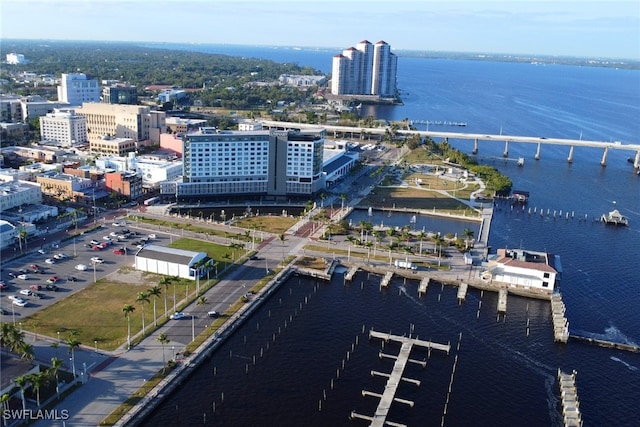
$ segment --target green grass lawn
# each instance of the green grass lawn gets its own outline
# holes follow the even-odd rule
[[[247,229],[257,229],[255,230],[265,231],[276,234],[282,234],[294,225],[300,218],[295,218],[279,216],[259,216],[253,217],[243,218],[233,223],[233,225]]]

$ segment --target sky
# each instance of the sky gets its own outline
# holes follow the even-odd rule
[[[528,1],[522,0],[499,1],[373,0],[271,0],[264,1],[222,0],[0,0],[0,39],[99,40],[316,47],[346,49],[365,39],[373,43],[383,40],[391,45],[392,50],[409,50],[567,56],[640,60],[640,0],[608,1],[578,0],[555,1],[551,0]]]

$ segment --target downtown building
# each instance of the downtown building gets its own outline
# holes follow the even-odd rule
[[[63,73],[60,80],[60,84],[57,89],[58,96],[58,100],[69,104],[72,106],[79,106],[86,102],[99,102],[101,89],[98,80],[90,79],[84,74],[80,73],[67,74]]]
[[[325,187],[325,178],[323,172],[324,129],[313,131],[256,130],[250,131],[223,131],[212,128],[201,128],[199,132],[183,135],[183,171],[182,182],[164,182],[161,186],[161,193],[165,198],[175,200],[203,200],[222,197],[258,197],[273,200],[284,200],[294,198],[308,198]]]
[[[54,141],[61,146],[68,147],[78,144],[85,144],[87,141],[87,133],[86,120],[84,116],[76,114],[74,109],[54,109],[54,113],[48,113],[44,116],[39,117],[40,125],[41,140],[46,141]]]
[[[369,95],[384,98],[395,98],[397,90],[396,82],[397,66],[397,56],[391,52],[390,45],[383,41],[379,41],[374,45],[365,40],[356,45],[345,50],[340,54],[334,56],[332,66],[331,95]]]

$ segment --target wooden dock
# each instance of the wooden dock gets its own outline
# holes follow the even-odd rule
[[[576,371],[574,371],[570,374],[565,373],[558,369],[558,378],[560,390],[562,405],[564,427],[582,427],[582,420],[579,406],[579,402],[577,392],[577,388],[575,384]]]
[[[358,271],[359,269],[359,267],[355,266],[351,266],[345,275],[344,278],[345,282],[354,280],[353,279],[353,278]]]
[[[418,292],[419,296],[425,295],[430,282],[430,278],[426,277],[425,277],[423,278],[422,278],[419,285]]]
[[[424,347],[430,350],[433,349],[443,351],[449,354],[450,348],[450,344],[442,344],[401,336],[378,332],[372,330],[368,333],[370,338],[378,338],[384,340],[385,342],[394,341],[401,343],[401,348],[397,356],[380,353],[381,357],[387,357],[395,360],[394,366],[390,374],[380,373],[376,371],[372,371],[372,375],[378,375],[388,378],[383,394],[362,390],[362,396],[371,396],[381,399],[374,415],[370,416],[359,414],[354,411],[351,412],[351,418],[363,419],[371,422],[370,426],[381,427],[385,425],[396,426],[404,425],[386,420],[393,402],[402,403],[413,407],[414,403],[413,401],[398,398],[394,397],[400,381],[412,382],[418,386],[420,384],[419,380],[401,377],[408,362],[417,363],[423,365],[427,362],[410,359],[411,350],[414,345]]]
[[[393,272],[389,271],[390,272],[386,272],[380,284],[381,287],[387,287],[389,284],[394,274]]]
[[[458,286],[457,298],[459,303],[463,302],[465,301],[468,287],[468,283],[460,283],[459,288]]]
[[[568,322],[565,315],[565,307],[560,293],[554,293],[551,297],[551,304],[552,318],[554,333],[554,341],[557,342],[567,343],[569,336]]]
[[[507,309],[507,302],[508,290],[505,288],[501,288],[500,290],[499,288],[498,300],[498,304],[497,309],[498,313],[506,313]]]

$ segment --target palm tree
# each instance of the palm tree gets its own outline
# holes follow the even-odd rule
[[[23,411],[26,410],[26,404],[25,393],[24,393],[26,388],[29,383],[29,376],[27,375],[16,377],[14,381],[21,391],[21,397],[22,401]]]
[[[156,299],[161,295],[162,291],[160,287],[158,286],[153,286],[148,292],[148,296],[153,296],[153,306],[154,324],[157,328],[156,304]]]
[[[347,197],[343,192],[339,197],[341,201],[341,210],[344,209],[344,204]]]
[[[33,360],[35,354],[33,345],[23,342],[22,341],[19,351],[21,358],[29,360]]]
[[[128,332],[127,337],[128,349],[132,348],[131,347],[131,332],[130,315],[134,310],[135,312],[135,306],[134,306],[130,304],[125,304],[122,310],[124,312],[128,322]]]
[[[138,292],[136,299],[136,302],[140,303],[142,308],[142,335],[144,336],[145,331],[145,327],[144,302],[148,303],[150,302],[147,293],[143,292]]]
[[[5,413],[3,412],[9,409],[9,407],[10,396],[8,393],[4,393],[0,398],[0,402],[2,403],[2,412]],[[2,417],[3,419],[3,425],[6,427],[8,423],[8,421],[6,417]]]
[[[169,316],[168,315],[167,299],[168,293],[168,287],[170,283],[171,285],[171,278],[168,276],[163,276],[160,280],[159,284],[164,286],[164,295],[165,317]]]
[[[166,335],[167,334],[162,333],[157,337],[157,341],[161,343],[163,352],[163,374],[165,371],[166,364],[165,353],[165,344],[168,344],[170,341]]]
[[[420,241],[420,250],[419,252],[421,256],[423,241],[426,236],[426,234],[422,229],[418,234]]]
[[[76,333],[75,330],[67,340],[67,343],[69,347],[69,354],[71,354],[72,367],[72,371],[74,378],[76,377],[75,366],[75,349],[80,347],[81,343],[76,337]]]
[[[437,251],[437,247],[440,246],[440,252],[441,250],[442,245],[445,241],[444,238],[443,238],[438,234],[433,237],[434,243],[434,253],[438,252]],[[438,259],[438,266],[442,265],[441,264],[441,258],[439,254]]]
[[[46,381],[46,372],[39,372],[35,373],[29,375],[29,380],[32,384],[33,389],[36,393],[36,398],[37,406],[40,407],[40,390],[42,386]]]
[[[53,357],[51,360],[51,365],[52,375],[55,377],[56,381],[56,393],[59,399],[59,382],[58,373],[59,369],[63,366],[63,361],[57,357]]]

